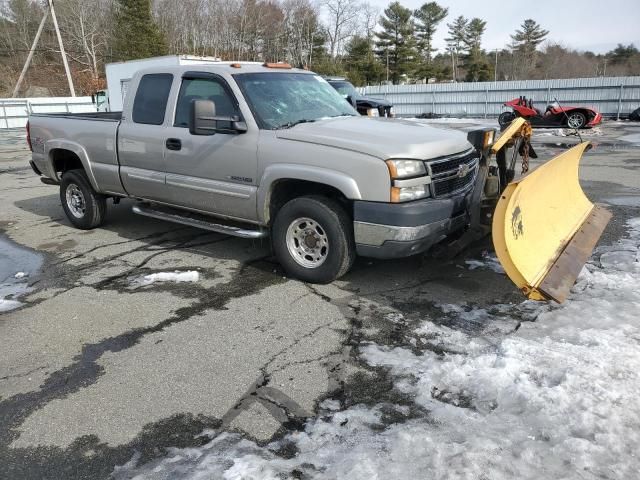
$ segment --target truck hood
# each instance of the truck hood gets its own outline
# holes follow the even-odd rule
[[[290,128],[276,131],[276,138],[322,145],[364,153],[385,160],[391,158],[402,158],[427,160],[468,150],[471,146],[466,137],[466,133],[398,119],[374,118],[359,116],[318,120],[312,123],[302,123]]]

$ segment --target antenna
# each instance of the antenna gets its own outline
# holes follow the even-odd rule
[[[555,96],[554,98],[555,102],[557,103],[559,107],[562,111],[567,120],[567,122],[569,122],[569,118],[566,112],[559,102]],[[577,128],[574,128],[575,135],[579,137],[581,144],[583,141],[583,140]],[[566,124],[569,125],[569,123]]]

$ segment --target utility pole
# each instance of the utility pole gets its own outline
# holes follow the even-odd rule
[[[45,10],[45,13],[41,21],[32,45],[20,75],[13,92],[12,97],[15,98],[18,93],[32,59],[34,53],[50,11],[52,18],[58,41],[67,79],[70,91],[72,97],[75,97],[75,91],[70,71],[59,28],[53,5],[53,0],[48,0],[48,9]]]
[[[47,9],[39,25],[37,32],[26,60],[18,80],[13,91],[12,98],[16,98],[19,91],[21,85],[23,81],[29,65],[32,59],[36,47],[44,27],[49,12]]]
[[[389,82],[389,50],[387,47],[386,54],[386,83],[388,86]]]
[[[53,0],[48,0],[50,10],[59,45],[62,58],[68,82],[70,91],[72,97],[75,97],[75,91],[66,55],[64,48],[60,31],[58,25],[53,3]]]

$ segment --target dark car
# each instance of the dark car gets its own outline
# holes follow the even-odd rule
[[[384,99],[362,96],[350,82],[343,78],[339,77],[325,77],[325,79],[332,86],[351,103],[355,106],[358,112],[362,115],[368,116],[393,117],[393,105]]]

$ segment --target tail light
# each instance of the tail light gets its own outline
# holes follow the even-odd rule
[[[31,140],[30,131],[30,125],[28,120],[26,126],[27,137],[27,141],[30,151],[33,151]]]

